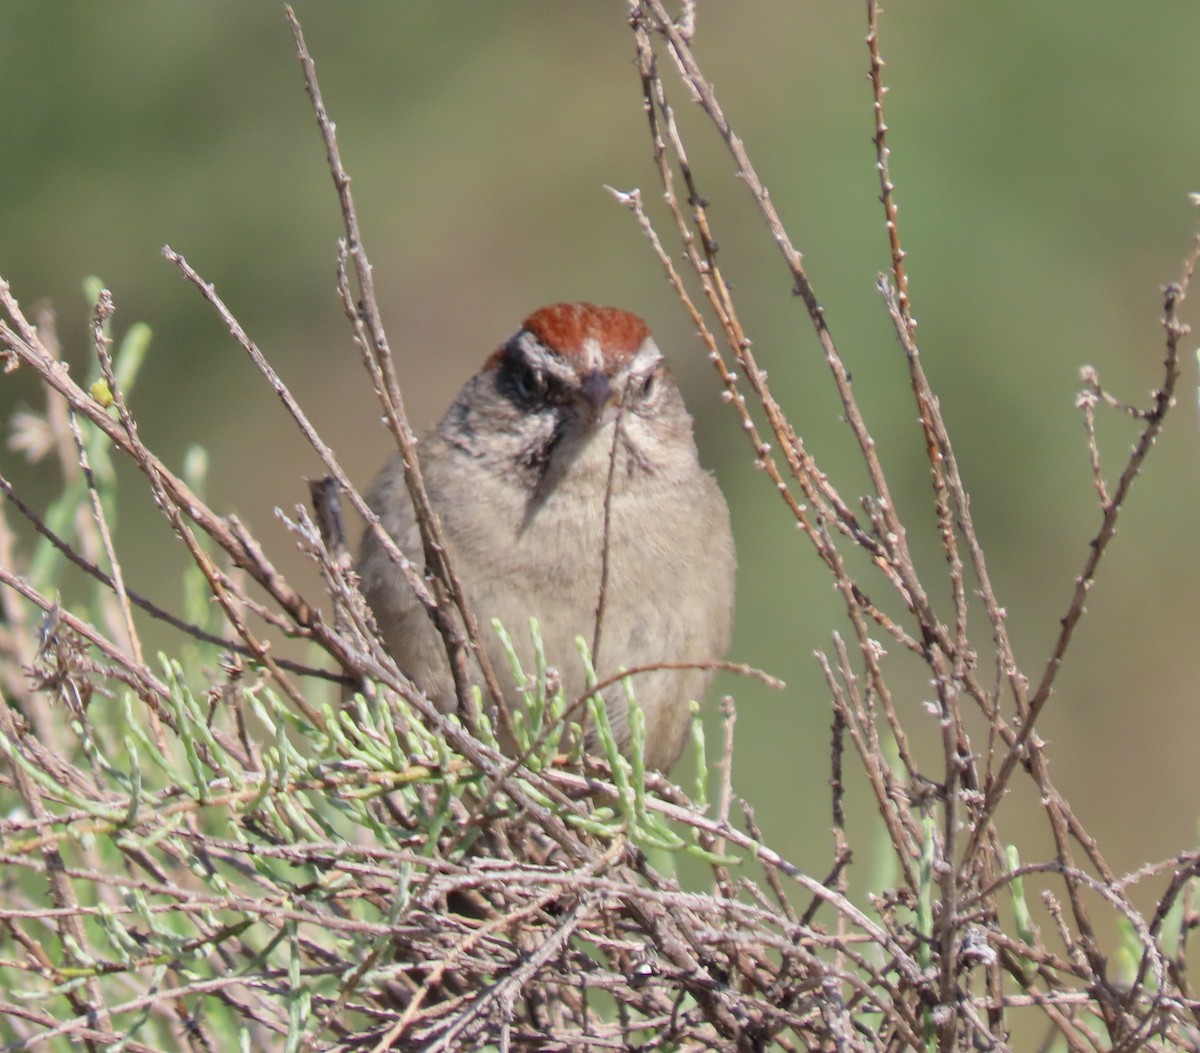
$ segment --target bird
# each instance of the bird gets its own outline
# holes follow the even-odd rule
[[[430,504],[440,520],[451,561],[482,630],[482,642],[509,706],[521,704],[507,654],[491,620],[500,620],[525,671],[535,668],[530,619],[535,619],[568,703],[587,694],[587,674],[574,641],[581,636],[594,650],[592,661],[600,681],[630,669],[633,692],[645,718],[644,764],[668,772],[687,743],[692,700],[701,700],[729,644],[733,618],[736,559],[728,507],[715,478],[700,465],[690,416],[660,348],[642,318],[616,307],[559,302],[534,311],[462,387],[438,425],[418,441],[416,450]],[[374,530],[365,532],[356,571],[385,645],[399,667],[441,712],[455,712],[458,701],[441,635]],[[379,471],[366,500],[400,550],[419,564],[422,544],[399,453]],[[602,689],[608,721],[621,752],[632,749],[627,696],[619,682]],[[587,747],[596,748],[595,730],[587,730]]]

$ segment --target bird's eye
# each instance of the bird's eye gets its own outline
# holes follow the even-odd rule
[[[510,361],[507,373],[513,394],[521,401],[528,403],[542,400],[545,396],[547,388],[546,380],[541,371],[524,359]]]
[[[658,371],[654,370],[645,376],[641,381],[637,389],[639,397],[644,400],[650,397],[656,388],[658,377]]]

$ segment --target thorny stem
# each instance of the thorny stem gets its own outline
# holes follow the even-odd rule
[[[1178,281],[1165,287],[1163,327],[1167,337],[1162,382],[1153,394],[1152,406],[1145,414],[1143,429],[1123,470],[1108,505],[1103,508],[1100,528],[1089,544],[1083,570],[1077,578],[1068,610],[1060,622],[1060,630],[1038,686],[1030,698],[1022,723],[988,790],[985,814],[992,815],[1004,793],[1011,774],[1023,755],[1037,719],[1049,698],[1074,632],[1085,611],[1086,598],[1094,582],[1097,568],[1116,531],[1117,520],[1132,485],[1163,427],[1166,415],[1174,403],[1179,374],[1179,342],[1191,329],[1178,319],[1178,310],[1186,298],[1200,255],[1200,234],[1198,230]]]
[[[125,633],[134,658],[140,664],[144,663],[141,641],[133,623],[132,612],[121,566],[116,554],[108,524],[88,461],[87,453],[73,412],[70,417],[80,467],[85,475],[93,508],[93,515],[112,573],[113,590],[117,598],[124,624]],[[110,352],[111,341],[107,332],[108,325],[115,310],[109,290],[101,290],[93,314],[93,347],[120,418],[127,431],[135,428],[122,393],[115,381]]]
[[[328,163],[339,199],[346,231],[348,253],[353,263],[361,297],[357,313],[367,331],[368,345],[384,383],[378,393],[391,431],[401,452],[405,482],[415,511],[427,565],[435,592],[434,603],[425,607],[443,637],[461,708],[469,716],[473,707],[471,681],[465,664],[468,648],[479,669],[486,690],[502,723],[511,731],[511,715],[483,644],[479,626],[468,604],[462,583],[454,571],[437,514],[429,501],[416,448],[416,438],[407,417],[375,293],[372,268],[367,257],[350,188],[351,180],[342,163],[333,124],[328,116],[316,76],[315,65],[308,50],[299,22],[290,6],[285,8],[305,77],[305,82],[325,145]],[[446,597],[454,605],[465,628],[466,638],[447,615]],[[374,521],[371,528],[386,534]]]
[[[886,142],[887,125],[884,113],[884,98],[888,90],[883,81],[882,72],[885,65],[879,50],[878,20],[881,12],[878,0],[867,0],[868,28],[867,42],[870,56],[870,78],[874,102],[873,113],[875,124],[874,144],[876,148],[877,170],[881,187],[881,203],[883,204],[891,254],[891,270],[896,289],[899,310],[911,332],[915,325],[909,313],[908,280],[904,262],[906,255],[901,243],[897,221],[897,208],[894,196],[895,187],[890,176],[890,150]]]

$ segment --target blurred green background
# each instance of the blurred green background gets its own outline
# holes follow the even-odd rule
[[[882,23],[894,167],[925,365],[943,400],[995,580],[1027,673],[1037,678],[1099,519],[1075,397],[1085,363],[1118,395],[1142,402],[1160,374],[1159,286],[1175,278],[1197,216],[1186,195],[1200,186],[1200,103],[1195,80],[1200,6],[1186,0],[983,4],[920,0],[892,4]],[[302,2],[297,4],[338,130],[414,423],[431,426],[461,383],[533,307],[578,297],[627,306],[651,321],[699,422],[702,452],[729,494],[741,553],[735,657],[787,678],[784,696],[732,678],[720,684],[740,700],[735,789],[756,805],[770,843],[821,873],[829,860],[828,699],[812,656],[842,624],[836,595],[753,460],[699,345],[632,219],[602,188],[657,190],[624,3]],[[142,319],[156,336],[133,402],[144,438],[173,466],[194,441],[212,452],[211,503],[250,522],[282,565],[316,596],[318,588],[271,511],[303,500],[318,461],[197,294],[158,255],[168,241],[215,285],[288,382],[354,478],[366,484],[389,447],[334,293],[334,248],[341,220],[280,5],[231,0],[194,3],[8,0],[0,9],[0,270],[23,301],[53,300],[68,356],[82,372],[88,351],[80,279],[96,272],[116,295],[118,329]],[[934,597],[945,606],[944,568],[932,533],[925,463],[902,363],[874,285],[888,258],[874,169],[863,4],[834,0],[711,0],[701,6],[697,51],[805,258],[903,506]],[[1196,541],[1199,450],[1190,348],[1179,406],[1135,491],[1044,723],[1055,778],[1120,872],[1193,845],[1200,797]],[[800,304],[728,157],[674,81],[669,81],[755,349],[807,442],[851,499],[862,485],[829,378]],[[132,584],[169,604],[177,600],[181,552],[129,474],[119,535]],[[921,706],[929,685],[898,670],[901,708],[935,758],[936,728]],[[1114,474],[1134,435],[1127,421],[1105,419],[1105,449]],[[0,388],[3,409],[40,402],[29,376],[13,375]],[[3,450],[4,467],[34,493],[50,493],[44,473]],[[1046,854],[1044,824],[1031,806],[1025,859]],[[856,789],[852,837],[870,813]]]

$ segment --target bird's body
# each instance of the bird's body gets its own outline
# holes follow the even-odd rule
[[[437,429],[419,442],[418,454],[431,505],[441,520],[451,560],[481,626],[488,655],[509,701],[516,697],[508,659],[490,623],[497,618],[510,633],[525,671],[534,669],[529,619],[537,619],[548,660],[557,669],[568,703],[585,694],[587,681],[575,638],[598,644],[594,665],[601,680],[624,669],[664,663],[700,666],[723,657],[731,629],[734,559],[727,507],[714,479],[699,466],[687,412],[644,325],[630,314],[584,305],[561,305],[541,311],[465,386]],[[368,530],[359,564],[363,588],[390,651],[402,670],[445,712],[456,707],[455,691],[441,638],[398,569]],[[701,698],[713,674],[708,668],[663,669],[634,676],[634,692],[646,716],[646,764],[665,771],[678,759],[686,739],[690,700]],[[404,553],[420,553],[421,542],[399,459],[394,458],[379,475],[368,500]],[[620,684],[604,691],[609,719],[622,750],[629,750],[627,702]]]

